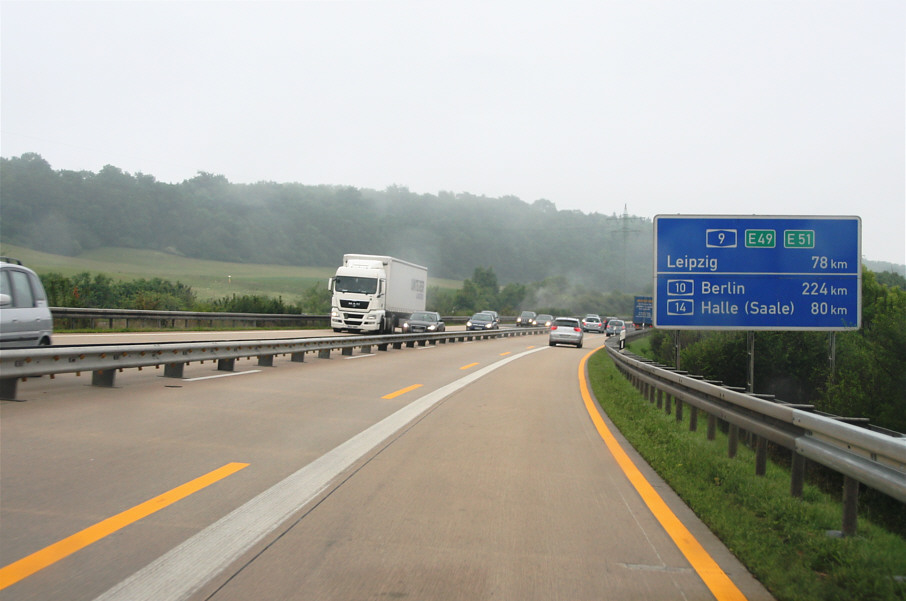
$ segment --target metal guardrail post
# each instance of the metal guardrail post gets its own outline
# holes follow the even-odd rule
[[[844,536],[855,536],[857,528],[859,485],[859,481],[849,476],[844,477],[843,496],[843,520],[842,531]]]
[[[794,497],[801,498],[803,494],[806,458],[797,452],[792,451],[790,495]]]
[[[738,451],[739,429],[737,425],[731,424],[728,429],[728,458],[736,458]]]

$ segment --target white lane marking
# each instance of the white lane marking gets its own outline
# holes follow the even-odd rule
[[[209,376],[184,379],[182,380],[186,382],[191,382],[218,378],[244,375],[249,374],[258,373],[262,370],[247,370],[249,371],[235,372],[231,372]]]
[[[95,601],[181,601],[187,599],[259,541],[326,489],[333,479],[369,452],[445,398],[491,372],[519,358],[550,347],[539,347],[505,358],[457,380],[421,397],[333,449],[196,534],[99,596]]]
[[[372,353],[370,354],[364,354],[355,356],[351,356],[345,357],[346,360],[350,360],[363,358],[376,356],[376,354]]]

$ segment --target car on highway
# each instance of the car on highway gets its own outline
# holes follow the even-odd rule
[[[473,315],[466,323],[466,330],[485,330],[498,329],[498,325],[492,314],[485,312],[480,312]]]
[[[553,316],[549,314],[541,314],[536,317],[535,324],[540,327],[550,327],[554,320]]]
[[[445,331],[445,323],[438,312],[427,311],[413,312],[408,319],[404,321],[401,327],[403,333],[412,333],[441,332]]]
[[[594,332],[603,333],[605,330],[605,326],[599,315],[593,314],[589,314],[582,318],[582,328],[584,332]]]
[[[530,327],[535,325],[535,318],[537,314],[531,311],[522,311],[520,315],[516,319],[516,327]]]
[[[489,310],[484,310],[483,313],[485,313],[489,314],[493,317],[494,321],[498,327],[500,322],[499,315],[497,311]]]
[[[624,321],[616,318],[613,318],[608,321],[605,332],[607,336],[618,335],[627,328]]]
[[[584,334],[579,319],[568,317],[557,317],[550,326],[549,341],[549,346],[555,346],[558,344],[569,344],[581,348],[583,344]]]
[[[46,293],[38,275],[32,270],[22,265],[20,260],[0,256],[0,348],[13,348],[43,346],[48,346],[52,344],[53,321]]]

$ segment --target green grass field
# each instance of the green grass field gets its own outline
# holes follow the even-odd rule
[[[192,259],[157,251],[119,248],[104,248],[92,250],[73,257],[48,254],[8,244],[0,244],[0,255],[18,258],[27,266],[42,274],[55,272],[69,277],[80,273],[103,274],[118,281],[159,278],[182,283],[191,287],[199,300],[216,299],[233,295],[262,295],[282,298],[289,303],[297,302],[305,290],[315,285],[326,286],[335,269],[330,268],[248,264]],[[461,282],[429,277],[429,285],[445,288],[460,288]]]

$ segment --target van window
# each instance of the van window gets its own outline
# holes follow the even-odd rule
[[[4,270],[3,273],[2,283],[0,283],[0,292],[8,294],[12,297],[12,306],[19,308],[28,308],[36,306],[31,284],[27,273],[16,270]]]

